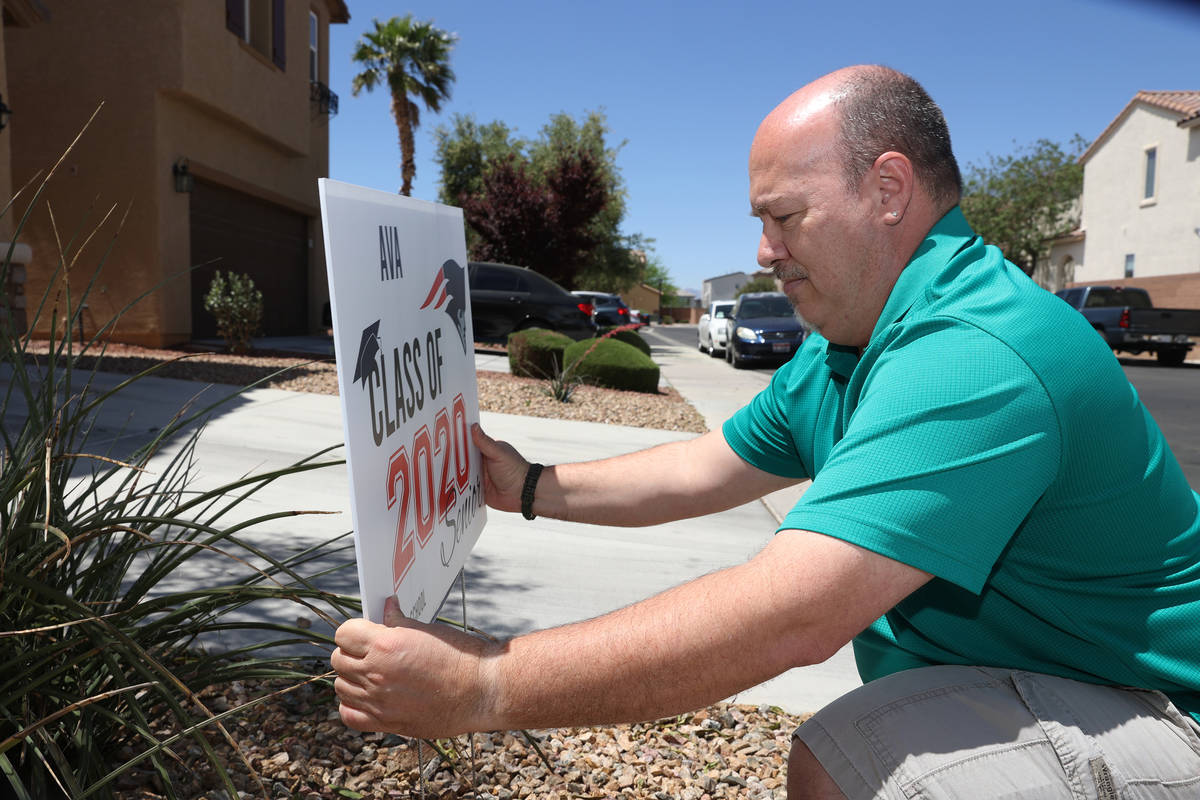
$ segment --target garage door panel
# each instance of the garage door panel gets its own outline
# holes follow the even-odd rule
[[[191,260],[194,268],[191,276],[193,338],[211,338],[217,336],[215,318],[203,309],[203,299],[217,270],[248,273],[264,296],[263,334],[273,336],[307,334],[308,272],[308,219],[303,215],[240,192],[216,185],[197,181],[190,199]]]

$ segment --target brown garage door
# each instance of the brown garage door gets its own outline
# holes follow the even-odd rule
[[[196,181],[190,200],[191,263],[194,267],[191,278],[192,334],[194,338],[212,338],[217,335],[215,318],[202,306],[215,271],[248,273],[264,295],[263,336],[303,335],[308,332],[308,219],[304,215],[246,194],[213,184]]]

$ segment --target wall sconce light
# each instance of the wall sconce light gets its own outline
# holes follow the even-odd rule
[[[174,180],[175,191],[179,193],[190,193],[194,187],[194,176],[190,173],[187,160],[181,157],[172,167],[172,172]]]
[[[13,112],[3,101],[0,95],[0,130],[3,130],[7,125],[9,119]]]

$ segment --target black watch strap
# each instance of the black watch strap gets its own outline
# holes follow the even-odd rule
[[[544,468],[544,465],[537,463],[532,463],[529,467],[525,479],[521,496],[521,513],[526,520],[534,520],[535,516],[532,509],[534,500],[534,496],[537,483]]]

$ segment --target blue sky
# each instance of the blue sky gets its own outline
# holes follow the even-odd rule
[[[331,178],[392,192],[400,186],[398,141],[386,91],[351,96],[352,47],[373,21],[411,13],[459,36],[451,61],[457,76],[451,99],[437,115],[425,113],[417,133],[414,197],[436,200],[439,172],[434,160],[434,130],[457,114],[472,114],[480,123],[500,119],[522,136],[534,138],[551,115],[562,111],[581,119],[591,109],[606,113],[612,144],[625,142],[616,159],[628,191],[625,232],[645,234],[679,286],[699,290],[703,278],[754,268],[759,224],[748,216],[746,160],[753,133],[762,117],[796,88],[826,72],[854,63],[883,63],[915,76],[943,108],[962,169],[1043,138],[1066,143],[1076,132],[1092,141],[1139,90],[1200,90],[1196,44],[1200,39],[1200,14],[1190,4],[1145,0],[1007,0],[1003,4],[945,0],[765,3],[545,0],[445,0],[399,3],[382,0],[347,0],[352,21],[331,27],[330,82],[340,101],[339,114],[331,120]]]

